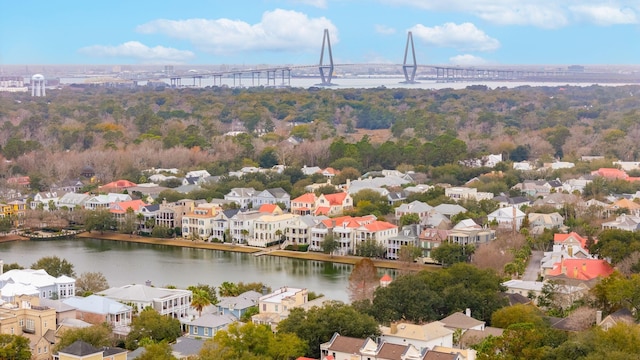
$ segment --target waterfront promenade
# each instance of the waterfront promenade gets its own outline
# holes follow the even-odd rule
[[[243,245],[220,243],[214,243],[176,238],[174,239],[168,239],[145,237],[108,232],[102,234],[98,232],[84,232],[76,235],[77,237],[126,242],[142,243],[146,244],[193,248],[214,250],[255,254],[262,253],[260,256],[275,256],[293,258],[305,260],[323,261],[353,265],[363,258],[354,256],[331,256],[327,254],[315,252],[303,252],[275,249],[267,249],[251,247]],[[421,270],[425,269],[434,270],[441,269],[436,265],[424,265],[416,263],[408,264],[397,261],[378,259],[372,259],[376,267],[390,269],[400,269]]]

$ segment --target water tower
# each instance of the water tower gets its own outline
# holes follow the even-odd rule
[[[32,76],[31,80],[32,96],[40,97],[44,97],[45,95],[45,77],[41,74],[36,74]]]

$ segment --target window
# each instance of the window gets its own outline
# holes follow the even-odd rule
[[[26,329],[31,330],[35,330],[35,323],[33,319],[27,319],[26,322]]]
[[[193,326],[192,329],[193,329],[192,333],[195,334],[199,333],[198,332],[198,326]]]
[[[266,304],[263,304],[263,309],[261,310],[266,311]]]
[[[204,335],[207,336],[209,335],[209,328],[205,327],[204,330]]]
[[[20,327],[24,327],[24,319],[20,319],[19,321],[19,325]]]
[[[275,312],[278,312],[278,305],[275,305]]]

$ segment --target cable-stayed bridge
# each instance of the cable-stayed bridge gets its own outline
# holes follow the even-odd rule
[[[640,74],[625,74],[610,72],[585,72],[583,66],[573,66],[540,70],[534,67],[511,67],[432,65],[417,64],[412,32],[408,32],[403,64],[375,63],[350,64],[346,63],[339,64],[333,62],[333,54],[330,42],[329,32],[325,28],[324,32],[319,64],[305,65],[285,65],[260,68],[243,68],[214,72],[197,72],[191,71],[181,74],[167,74],[171,87],[202,87],[202,79],[213,79],[213,86],[223,86],[223,79],[234,81],[231,86],[238,87],[269,86],[291,86],[291,77],[314,77],[319,79],[317,86],[332,86],[337,69],[343,70],[353,68],[364,69],[383,68],[404,78],[403,83],[409,84],[416,83],[420,80],[433,80],[441,82],[468,81],[495,81],[552,82],[564,81],[571,82],[616,82],[629,83],[640,82]],[[148,79],[139,77],[131,80],[135,82]]]

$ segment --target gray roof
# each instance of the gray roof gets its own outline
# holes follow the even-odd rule
[[[279,199],[284,198],[289,195],[284,189],[280,188],[274,188],[270,189],[266,189],[266,191],[270,193],[274,198]]]
[[[55,309],[57,313],[69,311],[72,311],[76,309],[75,307],[66,304],[61,300],[59,299],[55,300],[43,298],[41,299],[40,300],[40,305]]]
[[[251,290],[234,297],[223,297],[217,305],[222,308],[226,308],[245,309],[258,304],[259,298],[263,295],[258,292]]]
[[[147,350],[143,347],[139,347],[139,348],[135,350],[128,353],[127,356],[127,360],[134,360],[136,359],[146,351]]]
[[[485,322],[476,319],[466,315],[460,312],[456,312],[439,321],[447,327],[452,328],[465,329],[469,329],[476,326],[485,324]]]
[[[188,323],[190,325],[206,327],[217,329],[225,326],[237,321],[236,317],[229,315],[209,314],[205,314],[200,317]]]
[[[182,336],[184,337],[178,338],[176,344],[171,345],[172,349],[174,353],[178,353],[180,356],[185,357],[192,355],[197,355],[202,348],[205,340],[203,339],[196,339]]]
[[[186,194],[191,192],[194,191],[199,190],[202,188],[199,186],[194,184],[190,184],[188,185],[183,185],[173,189],[174,191]]]
[[[435,211],[444,215],[451,216],[455,215],[459,213],[465,212],[468,210],[463,207],[457,204],[443,204],[445,203],[438,205],[434,208]]]
[[[96,314],[114,314],[132,311],[131,307],[106,297],[94,295],[91,295],[87,297],[71,297],[62,301],[67,305],[72,306],[84,312],[88,312]]]
[[[120,287],[113,287],[96,294],[113,299],[128,301],[134,301],[147,302],[172,296],[179,292],[185,292],[192,293],[188,290],[170,289],[160,288],[137,284],[132,285],[127,285]]]
[[[81,340],[78,340],[73,343],[65,348],[60,350],[61,353],[78,356],[84,356],[92,354],[100,353],[103,351]]]

